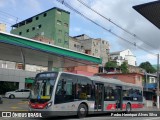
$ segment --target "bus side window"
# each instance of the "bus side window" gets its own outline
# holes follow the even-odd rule
[[[105,86],[104,100],[107,101],[111,101],[115,100],[115,94],[114,90],[112,86],[108,85],[109,86]]]
[[[77,99],[92,99],[93,97],[92,91],[93,93],[92,88],[92,83],[90,79],[86,77],[80,76],[78,76],[78,84],[77,85],[76,92],[77,96],[76,94]]]
[[[123,90],[123,100],[132,100],[132,99],[129,95],[129,93],[130,87],[126,87],[126,85]]]

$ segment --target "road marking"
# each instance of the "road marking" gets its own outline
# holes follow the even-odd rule
[[[20,111],[21,113],[21,111],[28,112],[28,110],[10,110],[11,112],[14,111],[12,112],[16,111]]]
[[[13,109],[17,109],[19,107],[12,106],[14,107],[9,107]]]
[[[159,120],[160,118],[160,117],[154,117],[156,118],[145,119],[148,120],[155,120],[155,119]]]
[[[27,104],[24,102],[19,102],[18,105],[19,103],[22,104]]]
[[[20,104],[25,104],[23,103],[17,103]]]

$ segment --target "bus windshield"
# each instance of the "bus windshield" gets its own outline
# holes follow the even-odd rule
[[[54,86],[57,76],[57,73],[40,73],[42,74],[38,74],[36,78],[36,80],[33,86],[31,94],[31,99],[49,99],[47,100],[51,99],[52,93]]]

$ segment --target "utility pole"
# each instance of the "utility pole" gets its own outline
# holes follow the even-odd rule
[[[159,103],[159,54],[157,54],[157,107],[159,110],[160,105],[159,107],[160,104]]]

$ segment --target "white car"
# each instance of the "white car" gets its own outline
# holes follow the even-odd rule
[[[8,98],[12,99],[17,98],[29,98],[31,92],[30,89],[21,89],[17,90],[8,92],[5,93],[5,97]]]

